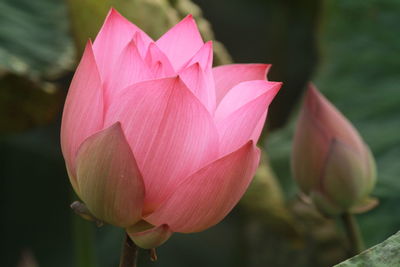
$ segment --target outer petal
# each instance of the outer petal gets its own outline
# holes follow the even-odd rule
[[[79,194],[76,184],[75,169],[74,165],[76,153],[79,147],[84,140],[95,132],[101,129],[103,125],[103,95],[100,77],[94,57],[90,41],[86,46],[83,56],[74,76],[69,89],[67,98],[64,107],[61,129],[61,145],[63,154],[65,159],[71,182],[76,192]]]
[[[144,44],[152,42],[151,38],[149,37],[136,26],[119,14],[115,9],[111,8],[103,25],[93,44],[93,48],[99,68],[99,69],[104,81],[107,80],[107,76],[112,72],[115,62],[118,58],[121,52],[132,39],[136,32],[140,32],[140,36]]]
[[[160,225],[160,226],[152,228],[151,229],[140,232],[132,232],[130,228],[125,229],[132,240],[133,240],[135,244],[142,248],[147,249],[149,249],[157,247],[161,245],[169,239],[173,233],[168,226],[169,225]]]
[[[171,62],[176,71],[195,54],[200,48],[203,44],[202,39],[192,15],[189,15],[172,28],[166,33],[156,42],[158,47],[165,53]]]
[[[307,194],[319,185],[319,180],[322,175],[323,166],[327,156],[332,138],[325,132],[323,127],[310,116],[305,109],[301,109],[294,136],[291,163],[294,177],[301,188],[301,190]]]
[[[213,69],[213,73],[215,81],[216,94],[216,98],[217,104],[221,101],[227,92],[236,85],[240,83],[245,81],[258,80],[265,80],[268,71],[271,65],[267,64],[231,64],[217,67]]]
[[[173,232],[182,232],[187,233],[201,231],[214,225],[223,219],[237,203],[244,193],[253,177],[259,162],[260,153],[257,147],[250,141],[238,150],[212,163],[201,169],[186,179],[166,200],[161,207],[144,219],[155,225],[168,224]]]
[[[151,43],[149,46],[145,59],[146,63],[153,72],[154,79],[155,78],[161,78],[170,77],[176,75],[176,74],[169,60],[165,54],[159,49],[155,43]]]
[[[145,213],[150,212],[156,208],[167,193],[174,189],[180,180],[216,158],[218,154],[218,138],[215,126],[210,115],[204,107],[189,90],[179,78],[167,78],[144,82],[131,86],[113,102],[106,116],[106,126],[116,121],[120,121],[144,177],[146,188]]]
[[[118,93],[118,91],[125,89],[129,85],[153,78],[153,74],[144,61],[140,54],[136,45],[133,40],[128,43],[121,53],[117,60],[111,76],[108,83],[106,87],[107,89],[106,91],[107,107],[114,95]]]
[[[359,153],[358,153],[349,146],[337,140],[333,140],[331,143],[330,149],[326,159],[322,177],[321,178],[322,188],[333,201],[343,209],[343,211],[348,210],[351,206],[370,193],[370,186],[368,178],[368,170],[364,160]]]
[[[81,197],[93,215],[101,220],[114,225],[122,227],[126,227],[134,224],[140,220],[141,216],[145,190],[142,178],[137,166],[135,159],[122,131],[120,123],[116,123],[110,127],[89,137],[82,145],[77,156],[77,181],[81,193]]]
[[[224,98],[218,107],[215,113],[215,119],[220,138],[220,156],[232,152],[250,140],[257,142],[262,130],[269,105],[281,87],[281,83],[262,81],[250,81],[241,83],[230,90],[228,94]]]

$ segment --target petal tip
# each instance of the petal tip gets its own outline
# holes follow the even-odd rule
[[[122,16],[114,7],[110,7],[110,9],[107,16],[107,19],[112,18],[122,17]]]
[[[89,38],[86,43],[84,51],[84,55],[86,52],[89,52],[93,54],[93,44],[91,39]]]

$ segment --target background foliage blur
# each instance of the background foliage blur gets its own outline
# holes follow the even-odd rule
[[[44,266],[116,266],[123,235],[121,230],[108,226],[98,228],[74,215],[68,207],[74,198],[67,178],[59,143],[59,130],[62,107],[73,71],[82,50],[82,45],[90,36],[93,40],[111,4],[155,39],[188,13],[193,13],[206,40],[217,38],[222,43],[215,43],[217,64],[225,64],[231,61],[230,54],[235,62],[261,62],[274,63],[268,79],[284,82],[284,86],[270,112],[270,118],[263,142],[269,163],[262,166],[253,184],[239,206],[220,224],[202,233],[187,235],[176,234],[158,250],[159,262],[150,263],[144,254],[142,266],[275,266],[329,266],[346,258],[343,234],[335,226],[337,222],[320,217],[312,208],[296,199],[297,189],[291,178],[289,160],[294,124],[302,90],[309,80],[313,80],[317,86],[354,124],[371,147],[378,163],[378,183],[373,195],[379,198],[380,205],[368,213],[358,216],[368,247],[379,243],[400,229],[400,163],[400,89],[400,38],[398,26],[400,22],[400,2],[396,0],[307,0],[295,1],[263,0],[196,0],[196,5],[188,0],[110,0],[106,1],[86,0],[0,0],[0,207],[2,211],[0,230],[4,249],[0,250],[0,266]]]

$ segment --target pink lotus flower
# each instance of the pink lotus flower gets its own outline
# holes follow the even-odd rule
[[[363,141],[357,131],[351,124],[314,86],[310,85],[305,97],[305,101],[300,113],[295,134],[293,146],[292,163],[293,174],[301,189],[304,193],[310,195],[316,205],[323,213],[332,215],[347,212],[363,211],[372,207],[377,202],[368,197],[374,186],[376,179],[375,163],[372,155],[368,147]]]
[[[154,247],[166,240],[173,231],[186,233],[201,231],[217,223],[225,217],[243,195],[255,172],[259,162],[259,150],[255,145],[259,137],[267,115],[268,106],[280,88],[281,83],[266,81],[266,74],[270,66],[263,64],[239,64],[212,68],[212,42],[203,42],[193,18],[189,15],[155,42],[141,30],[112,9],[93,44],[88,43],[70,87],[63,114],[61,134],[62,150],[71,182],[75,191],[95,216],[108,223],[125,228],[135,242],[145,248]]]

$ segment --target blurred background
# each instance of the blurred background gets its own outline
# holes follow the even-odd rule
[[[381,242],[400,229],[400,86],[400,1],[394,0],[218,0],[67,0],[0,0],[0,207],[2,212],[0,229],[3,248],[0,252],[0,266],[12,267],[57,266],[100,267],[117,266],[123,235],[122,230],[109,226],[98,228],[74,215],[68,206],[75,198],[68,180],[60,149],[59,136],[62,108],[69,84],[84,44],[90,36],[93,40],[111,5],[151,35],[155,39],[189,13],[194,14],[205,40],[215,39],[215,65],[232,62],[273,63],[268,79],[285,83],[270,111],[268,125],[261,143],[268,158],[242,201],[223,222],[204,232],[190,235],[176,234],[158,250],[159,262],[149,262],[146,252],[141,255],[141,266],[250,266],[322,266],[330,266],[347,258],[343,232],[338,222],[321,217],[313,208],[299,201],[296,196],[298,190],[292,180],[289,163],[294,124],[304,88],[310,80],[353,122],[373,151],[378,165],[378,182],[373,195],[381,200],[378,207],[358,217],[368,247]]]

